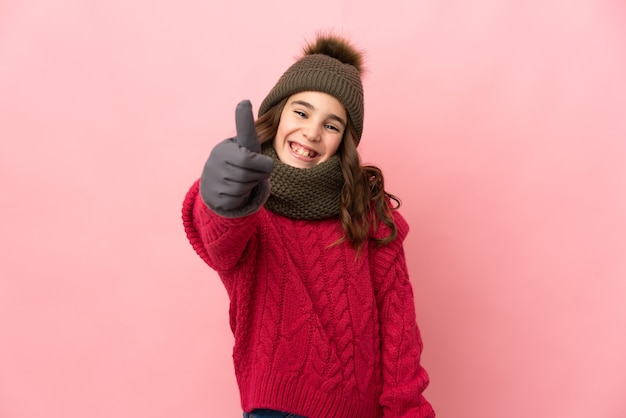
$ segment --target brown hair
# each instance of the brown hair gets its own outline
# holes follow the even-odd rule
[[[342,189],[340,199],[340,221],[345,234],[341,240],[347,240],[356,250],[360,251],[370,235],[370,231],[377,229],[379,220],[390,229],[390,233],[384,238],[374,240],[382,245],[393,241],[397,235],[397,229],[393,219],[391,201],[395,202],[394,208],[400,207],[400,199],[384,191],[384,176],[378,167],[370,165],[362,166],[356,147],[357,134],[353,125],[348,117],[347,127],[338,151],[345,183]],[[283,110],[288,98],[284,98],[258,118],[256,122],[257,133],[261,143],[267,142],[275,137]]]

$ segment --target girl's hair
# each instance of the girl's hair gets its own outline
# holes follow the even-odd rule
[[[340,199],[340,221],[345,234],[341,241],[346,239],[359,253],[370,235],[370,231],[377,230],[379,220],[390,229],[390,233],[382,238],[375,238],[376,242],[383,245],[393,241],[397,235],[397,229],[391,212],[392,206],[391,201],[395,202],[394,208],[400,207],[400,199],[384,191],[384,176],[378,167],[370,165],[362,166],[355,142],[357,135],[349,117],[344,136],[338,150],[344,181]],[[261,143],[267,142],[275,137],[283,110],[288,98],[285,98],[257,119],[256,123],[257,133]]]

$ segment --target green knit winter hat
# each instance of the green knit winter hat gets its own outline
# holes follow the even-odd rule
[[[355,139],[358,146],[363,131],[364,109],[363,88],[361,79],[363,54],[353,46],[346,39],[333,35],[321,35],[303,49],[303,56],[290,67],[282,76],[264,100],[259,108],[259,116],[264,114],[283,99],[297,93],[305,91],[317,91],[327,93],[335,97],[343,104],[356,131],[357,135]]]

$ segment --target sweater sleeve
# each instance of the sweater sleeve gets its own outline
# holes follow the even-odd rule
[[[259,220],[260,212],[237,218],[227,218],[219,216],[208,208],[202,200],[199,191],[199,181],[196,181],[191,187],[186,196],[183,203],[182,214],[183,224],[188,240],[196,252],[208,265],[219,273],[227,272],[240,262],[250,242],[256,235]]]
[[[379,313],[380,330],[382,343],[382,366],[383,388],[379,401],[385,418],[433,418],[435,414],[429,402],[424,398],[423,393],[429,382],[429,376],[420,363],[420,359],[423,346],[420,332],[416,320],[413,291],[409,278],[403,246],[403,241],[408,232],[409,226],[401,215],[394,211],[394,218],[398,231],[398,237],[388,245],[373,250],[372,259],[376,296]]]

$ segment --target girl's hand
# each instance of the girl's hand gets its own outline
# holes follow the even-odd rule
[[[261,199],[255,199],[253,208],[246,208],[245,213],[238,213],[237,209],[241,209],[248,204],[254,188],[269,178],[274,165],[273,159],[261,154],[261,145],[257,135],[250,101],[244,100],[237,105],[236,112],[236,124],[237,134],[235,138],[226,139],[215,146],[205,164],[200,181],[200,194],[206,205],[215,212],[221,215],[231,217],[243,216],[258,210],[267,198],[267,194]],[[269,194],[269,186],[265,191]],[[229,211],[236,211],[230,215]]]

